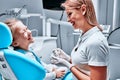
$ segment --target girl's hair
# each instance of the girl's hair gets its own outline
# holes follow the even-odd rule
[[[16,23],[18,22],[22,22],[20,20],[13,18],[11,19],[9,19],[5,21],[5,25],[6,23],[11,30],[13,38],[13,42],[16,36]]]
[[[15,41],[18,37],[16,29],[16,23],[18,22],[22,22],[20,20],[13,18],[11,19],[9,19],[5,21],[5,25],[6,23],[11,30],[13,38],[13,41]],[[11,43],[11,47],[12,46],[14,50],[16,49],[20,49],[19,48],[18,46],[13,46]]]
[[[101,31],[102,29],[99,25],[97,21],[95,11],[92,0],[67,0],[63,3],[62,4],[61,6],[65,8],[67,7],[70,8],[76,8],[76,9],[81,7],[83,3],[84,4],[86,5],[86,11],[85,15],[84,15],[88,23],[89,24],[93,26],[98,26],[98,27]]]

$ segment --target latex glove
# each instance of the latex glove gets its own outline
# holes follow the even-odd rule
[[[70,69],[73,65],[64,59],[57,57],[53,55],[51,57],[51,63],[56,64],[60,63],[64,65]]]
[[[58,48],[57,48],[53,50],[53,55],[57,57],[62,58],[68,61],[69,63],[70,61],[70,56],[63,51],[62,49]]]

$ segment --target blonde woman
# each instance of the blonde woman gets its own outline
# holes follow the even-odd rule
[[[96,17],[94,7],[92,1],[93,0],[66,0],[62,5],[62,7],[64,7],[67,14],[68,22],[69,22],[73,25],[74,29],[78,29],[82,30],[82,34],[79,39],[76,46],[74,48],[71,53],[71,56],[68,56],[65,52],[60,49],[56,49],[53,51],[54,53],[52,57],[52,62],[56,64],[59,63],[61,63],[65,65],[70,69],[73,74],[73,80],[106,80],[107,70],[107,62],[109,51],[109,49],[108,44],[106,39],[102,33],[102,30],[99,25],[96,19]]]

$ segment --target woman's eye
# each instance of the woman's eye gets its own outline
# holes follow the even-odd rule
[[[68,17],[70,17],[72,13],[68,13]]]

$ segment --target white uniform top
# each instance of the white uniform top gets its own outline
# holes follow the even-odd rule
[[[88,75],[90,75],[90,73],[88,65],[95,66],[105,66],[107,65],[109,49],[108,44],[106,39],[102,33],[97,27],[94,27],[82,35],[79,39],[77,44],[72,51],[71,55],[72,63],[73,64],[81,71]],[[74,80],[77,80],[74,75],[73,78],[74,76]]]

